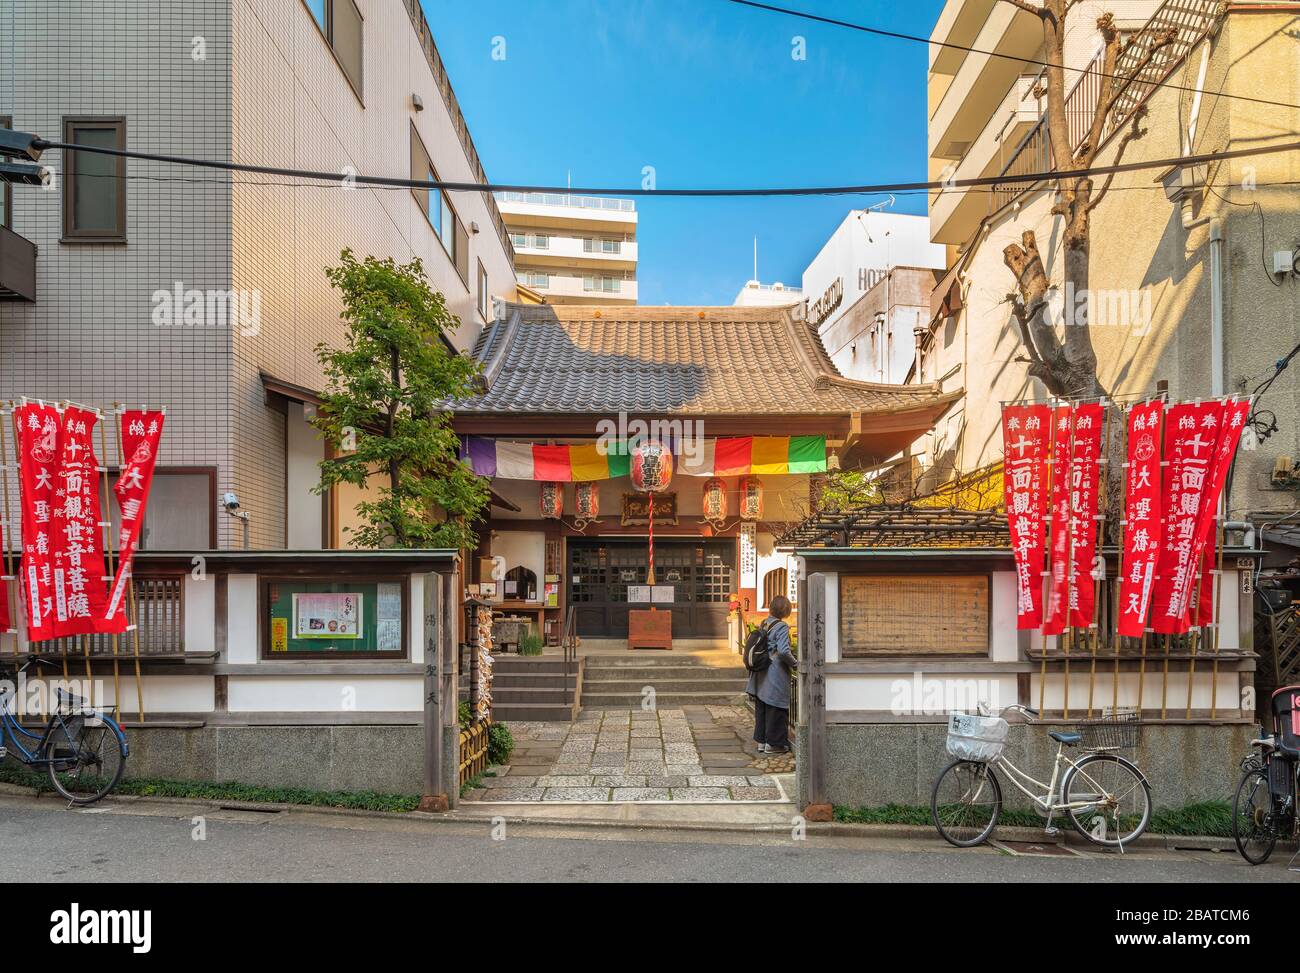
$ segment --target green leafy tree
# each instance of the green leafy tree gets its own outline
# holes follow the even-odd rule
[[[316,353],[326,376],[327,389],[315,424],[341,454],[322,462],[319,492],[344,482],[364,489],[372,477],[386,480],[374,499],[360,502],[355,510],[365,525],[351,532],[351,541],[366,548],[472,548],[477,543],[471,525],[488,502],[488,485],[459,460],[459,442],[442,403],[475,394],[478,364],[471,358],[453,353],[441,337],[459,326],[459,319],[447,309],[443,296],[430,287],[418,258],[406,264],[368,257],[359,262],[350,250],[343,250],[340,265],[324,271],[343,299],[342,317],[348,328],[344,348],[317,345]]]

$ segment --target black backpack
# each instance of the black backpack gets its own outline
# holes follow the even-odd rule
[[[769,628],[767,619],[748,634],[744,646],[743,659],[746,669],[752,673],[765,671],[770,665],[770,657],[768,641]]]

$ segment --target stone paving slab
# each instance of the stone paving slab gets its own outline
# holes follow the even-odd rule
[[[778,766],[758,753],[751,737],[750,715],[743,707],[691,706],[657,711],[606,709],[586,709],[573,724],[525,722],[507,724],[518,743],[509,766],[493,768],[466,797],[467,802],[505,803],[564,802],[598,803],[675,802],[741,803],[746,802],[788,802],[788,794],[766,770]]]

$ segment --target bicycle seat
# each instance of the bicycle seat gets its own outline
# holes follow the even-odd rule
[[[1081,742],[1082,738],[1082,734],[1077,732],[1070,732],[1051,730],[1049,733],[1050,738],[1064,745],[1071,746],[1075,745]]]
[[[84,698],[68,692],[61,688],[56,688],[56,698],[59,704],[65,704],[79,707],[87,705],[88,701]]]

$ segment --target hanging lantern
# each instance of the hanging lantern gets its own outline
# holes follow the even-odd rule
[[[653,494],[666,490],[671,481],[673,470],[673,457],[667,446],[659,441],[644,441],[633,447],[631,452],[630,475],[634,487],[639,491]]]
[[[760,480],[754,476],[745,476],[740,482],[740,506],[739,515],[742,520],[749,521],[756,521],[762,519],[763,501],[763,488]]]
[[[703,518],[710,523],[720,524],[725,520],[727,513],[727,498],[724,480],[717,477],[712,477],[704,482],[702,490],[702,508]]]
[[[560,519],[563,512],[563,484],[553,481],[544,481],[540,484],[539,493],[539,504],[541,517],[551,519]]]
[[[593,481],[583,481],[575,484],[575,506],[574,513],[576,525],[580,528],[599,517],[599,496],[597,483]]]

